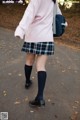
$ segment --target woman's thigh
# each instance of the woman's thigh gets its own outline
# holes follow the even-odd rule
[[[36,67],[37,71],[46,71],[46,68],[45,68],[48,56],[46,55],[39,55],[37,56]]]

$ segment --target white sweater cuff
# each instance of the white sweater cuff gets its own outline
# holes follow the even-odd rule
[[[16,37],[19,36],[22,40],[24,38],[24,34],[25,34],[23,29],[19,26],[18,26],[15,31],[14,36]]]

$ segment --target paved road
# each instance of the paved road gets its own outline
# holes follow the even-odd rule
[[[13,31],[2,28],[0,28],[0,112],[8,112],[9,116],[9,120],[80,120],[80,52],[79,50],[75,50],[65,46],[57,44],[55,44],[55,55],[50,57],[49,57],[46,68],[48,72],[48,76],[45,91],[45,96],[46,104],[45,108],[38,108],[34,109],[29,107],[28,102],[29,100],[33,99],[36,94],[37,90],[37,80],[36,76],[35,63],[34,65],[32,75],[33,85],[31,89],[29,90],[25,90],[24,85],[25,78],[24,77],[23,67],[25,62],[25,54],[21,52],[21,49],[23,41],[18,39],[15,39],[13,35]]]

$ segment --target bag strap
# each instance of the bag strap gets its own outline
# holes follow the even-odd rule
[[[54,3],[53,16],[53,31],[55,35],[56,33],[56,20],[57,8],[57,0],[56,1],[56,3]]]

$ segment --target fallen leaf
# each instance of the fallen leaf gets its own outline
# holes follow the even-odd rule
[[[74,110],[75,109],[78,108],[76,106],[72,106]]]
[[[8,73],[8,75],[12,75],[12,73]]]
[[[4,90],[3,93],[5,94],[7,91]]]
[[[79,72],[75,70],[74,72],[77,73]]]
[[[32,113],[35,112],[31,110],[30,112]]]
[[[32,76],[32,80],[33,79],[36,77]]]
[[[28,101],[28,98],[25,98],[25,101]]]
[[[4,90],[3,93],[4,97],[5,96],[7,95],[7,91]]]
[[[13,104],[17,105],[21,103],[20,101],[13,102],[15,103]]]
[[[77,113],[79,112],[75,111],[75,115],[79,114]]]
[[[49,102],[52,100],[48,99],[48,103]]]
[[[68,69],[71,69],[71,66],[69,66]]]
[[[23,75],[19,73],[18,76],[22,76]]]
[[[75,103],[79,104],[79,101],[75,101]]]
[[[57,63],[59,63],[61,62],[57,60]]]
[[[6,94],[5,92],[4,96],[8,95]]]
[[[65,72],[65,70],[62,70],[62,72]]]

